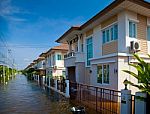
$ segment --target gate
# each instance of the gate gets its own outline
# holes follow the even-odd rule
[[[84,84],[80,84],[72,82],[70,82],[70,97],[71,99],[76,101],[84,105],[94,109],[98,112],[100,112],[102,114],[120,114],[120,106],[121,96],[121,92],[119,91],[114,90],[110,89],[97,87],[89,85]]]

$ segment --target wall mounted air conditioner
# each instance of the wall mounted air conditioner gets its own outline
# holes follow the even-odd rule
[[[134,53],[140,51],[141,50],[140,45],[141,44],[137,41],[131,41],[130,44],[130,52]]]

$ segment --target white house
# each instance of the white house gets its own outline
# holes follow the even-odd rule
[[[79,83],[83,83],[91,85],[103,87],[113,89],[120,90],[124,87],[123,82],[126,78],[133,82],[138,83],[138,81],[131,76],[121,71],[127,69],[137,72],[133,67],[129,66],[130,62],[137,64],[137,61],[133,58],[132,53],[137,53],[148,62],[150,63],[150,60],[147,55],[150,51],[150,3],[142,0],[116,0],[89,20],[79,27],[72,27],[59,38],[56,42],[61,43],[68,43],[69,49],[68,53],[65,57],[65,66],[67,70],[66,74],[70,80]],[[133,92],[137,90],[130,86],[128,88],[133,90]]]

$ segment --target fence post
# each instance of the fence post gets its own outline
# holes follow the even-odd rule
[[[51,85],[50,84],[50,76],[49,79],[49,89]]]
[[[43,86],[45,81],[45,76],[43,76]]]
[[[125,90],[121,90],[121,107],[120,114],[130,114],[131,112],[131,90],[129,90],[123,89]]]
[[[55,90],[57,90],[57,79],[54,79],[55,86]]]
[[[146,114],[146,100],[147,94],[145,93],[140,92],[136,92],[135,97],[135,114]]]
[[[69,80],[65,80],[66,85],[65,89],[66,88],[65,96],[68,97],[70,97],[69,92]]]
[[[39,79],[40,78],[39,75],[37,75],[38,78],[38,85],[40,80]]]

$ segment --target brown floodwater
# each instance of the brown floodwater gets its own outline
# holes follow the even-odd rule
[[[70,112],[70,108],[76,104],[72,104],[69,99],[67,99],[61,95],[47,88],[40,86],[36,83],[31,81],[28,81],[26,77],[22,75],[18,75],[15,79],[10,80],[6,85],[2,84],[0,84],[0,114],[73,114]],[[88,110],[89,111],[85,114],[96,114],[95,112]]]

